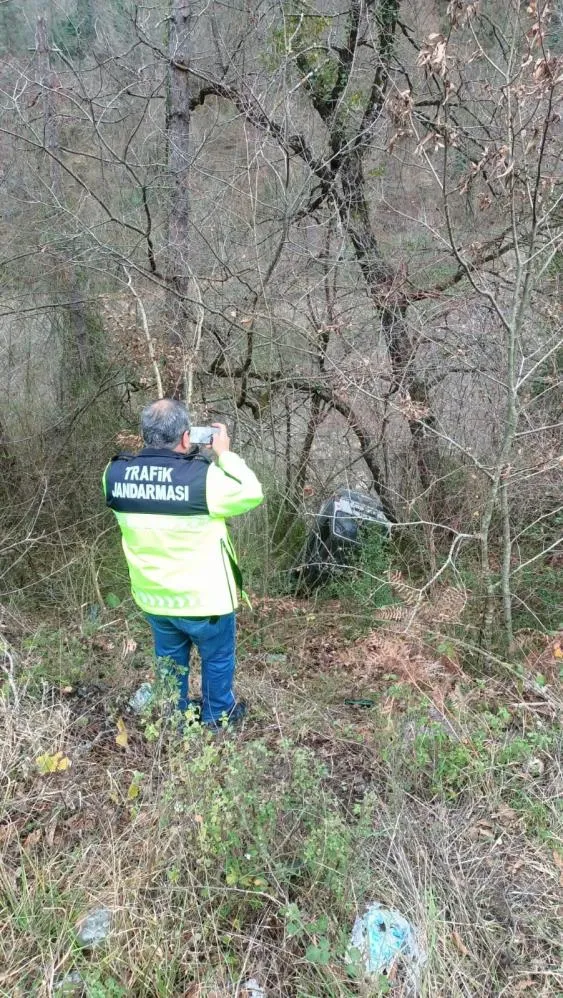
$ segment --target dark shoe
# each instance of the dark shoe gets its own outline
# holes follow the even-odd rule
[[[243,701],[239,701],[234,706],[228,717],[228,725],[235,727],[243,722],[247,713],[247,704]]]
[[[219,718],[205,723],[205,727],[212,730],[221,730],[226,727],[230,729],[239,726],[243,721],[247,713],[247,704],[243,701],[238,701],[233,707],[228,715],[225,713]]]

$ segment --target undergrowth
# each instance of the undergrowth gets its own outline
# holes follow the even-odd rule
[[[440,672],[433,651],[399,637],[345,638],[335,625],[335,605],[313,612],[309,604],[268,600],[242,622],[240,685],[253,707],[242,733],[215,737],[193,724],[178,734],[177,717],[156,700],[141,717],[128,711],[128,697],[148,672],[150,639],[140,618],[124,604],[73,624],[22,636],[10,654],[18,669],[0,695],[2,810],[0,825],[0,996],[18,998],[72,993],[90,998],[244,996],[244,981],[258,978],[268,998],[348,998],[391,993],[401,998],[410,994],[399,968],[395,978],[367,982],[345,958],[354,917],[373,899],[399,909],[412,922],[427,956],[419,993],[430,997],[556,995],[559,989],[557,904],[563,863],[557,805],[561,777],[554,673],[532,694],[508,681],[471,679],[451,664]],[[111,931],[102,946],[89,950],[78,945],[77,928],[87,913],[101,906],[111,911]],[[347,693],[369,695],[371,708],[345,706]]]
[[[392,545],[384,532],[375,528],[361,530],[356,557],[352,563],[345,571],[335,572],[333,577],[322,590],[322,599],[339,599],[354,606],[358,615],[364,610],[369,614],[374,608],[393,603],[393,596],[388,579],[392,556]]]

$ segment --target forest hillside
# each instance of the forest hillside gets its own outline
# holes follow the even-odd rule
[[[563,676],[561,377],[563,7],[560,0],[149,0],[0,0],[0,997],[323,998],[378,995],[483,998],[562,995],[561,680]],[[241,729],[212,732],[196,723],[180,728],[168,688],[139,710],[134,693],[155,677],[151,633],[132,595],[117,524],[102,494],[102,472],[117,452],[138,453],[142,407],[162,397],[184,401],[195,425],[226,423],[232,444],[264,485],[265,502],[229,525],[250,600],[239,611],[237,687],[250,708]],[[370,972],[349,949],[353,923],[375,901],[402,914],[412,927],[420,959],[415,969],[404,951]],[[329,503],[349,489],[381,510],[380,522],[347,521],[352,542],[320,543]],[[80,936],[94,913],[100,941]]]

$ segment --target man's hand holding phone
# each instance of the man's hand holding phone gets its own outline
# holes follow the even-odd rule
[[[221,423],[216,423],[209,426],[192,426],[190,432],[190,443],[205,449],[212,448],[217,458],[224,452],[230,450],[230,439],[229,439],[226,425]]]
[[[218,458],[223,453],[230,450],[230,440],[228,434],[226,424],[214,423],[212,426],[214,431],[211,447]]]

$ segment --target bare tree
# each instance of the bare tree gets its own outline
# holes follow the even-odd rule
[[[180,0],[171,0],[168,24],[168,69],[166,111],[166,135],[170,184],[169,231],[167,253],[166,278],[174,292],[170,300],[170,341],[184,360],[189,349],[189,310],[188,303],[190,281],[189,272],[190,220],[189,191],[190,137],[190,84],[188,72],[190,63],[190,40],[193,16],[189,4]],[[168,386],[168,394],[185,391],[185,377],[177,372],[174,376],[175,383]]]
[[[19,55],[4,71],[0,136],[14,148],[6,200],[10,207],[2,310],[6,320],[41,319],[47,331],[71,320],[79,370],[89,359],[91,309],[103,319],[106,362],[89,377],[92,398],[112,380],[126,406],[137,392],[181,394],[204,412],[233,419],[238,441],[260,448],[287,511],[303,513],[306,493],[322,494],[344,479],[375,487],[398,520],[423,525],[425,566],[433,578],[468,552],[479,553],[484,599],[482,642],[487,647],[499,605],[510,644],[517,585],[530,561],[529,524],[552,524],[558,412],[554,400],[559,332],[556,311],[561,226],[557,118],[561,84],[559,62],[549,51],[550,12],[546,3],[449,4],[405,5],[396,0],[355,0],[317,8],[300,2],[217,7],[160,0],[155,5],[132,4],[129,23],[110,5],[103,23],[95,6],[72,7],[75,28],[89,24],[90,49],[59,45],[61,21],[50,34],[41,21],[33,73]],[[81,407],[69,406],[68,425]]]
[[[481,641],[488,650],[491,646],[498,586],[501,590],[505,637],[509,650],[513,645],[512,580],[520,566],[514,566],[513,509],[528,478],[543,475],[548,486],[558,461],[544,451],[534,467],[528,467],[529,449],[518,445],[531,436],[539,443],[546,428],[530,419],[529,380],[562,345],[561,327],[549,317],[546,322],[538,308],[546,274],[563,245],[561,185],[557,181],[561,160],[558,105],[563,100],[561,64],[548,53],[546,42],[549,10],[546,3],[531,6],[528,23],[522,22],[519,4],[507,4],[497,26],[502,43],[492,54],[478,30],[478,10],[450,5],[453,30],[460,30],[468,24],[474,48],[473,60],[486,69],[485,87],[471,76],[452,44],[437,36],[431,38],[420,60],[431,69],[439,91],[441,156],[436,162],[426,147],[428,137],[421,139],[421,150],[441,191],[447,237],[454,257],[475,298],[485,303],[497,332],[502,363],[497,373],[501,405],[499,444],[479,470],[487,482],[479,534],[485,601]],[[472,92],[472,117],[489,141],[480,159],[453,185],[451,163],[460,144],[459,122],[450,107],[450,95],[464,88]],[[491,214],[498,231],[491,246],[471,246],[472,260],[460,225],[459,200],[470,188],[479,194],[483,211]],[[502,536],[500,582],[496,582],[492,565],[491,538],[496,516]],[[496,274],[475,257],[476,251],[496,266]],[[492,96],[495,114],[486,111]],[[501,257],[506,257],[502,269],[498,265]]]

